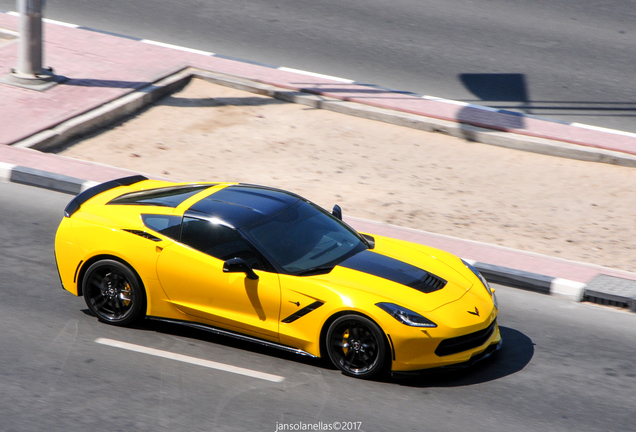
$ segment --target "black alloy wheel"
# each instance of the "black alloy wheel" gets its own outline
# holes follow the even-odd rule
[[[137,276],[129,267],[115,260],[101,260],[91,265],[87,271],[82,284],[83,294],[88,308],[97,316],[100,321],[116,325],[125,326],[143,316],[145,308],[145,296]]]
[[[329,327],[326,337],[326,345],[329,357],[335,366],[339,368],[345,375],[362,378],[371,378],[384,370],[387,356],[387,345],[382,331],[372,320],[359,315],[346,315],[336,319]]]

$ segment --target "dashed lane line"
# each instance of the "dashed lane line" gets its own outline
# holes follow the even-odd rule
[[[127,350],[181,362],[223,371],[259,379],[272,382],[280,382],[284,381],[284,377],[243,368],[184,355],[124,342],[105,338],[99,338],[94,341],[99,344]]]

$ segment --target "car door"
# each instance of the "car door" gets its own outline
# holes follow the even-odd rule
[[[159,280],[170,302],[194,320],[272,340],[278,340],[278,331],[281,293],[278,274],[264,271],[257,255],[235,230],[212,220],[184,216],[181,234],[181,242],[171,244],[161,251],[157,264],[157,272]],[[252,266],[259,278],[255,280],[249,278],[243,273],[223,273],[223,261],[236,257],[242,258]]]

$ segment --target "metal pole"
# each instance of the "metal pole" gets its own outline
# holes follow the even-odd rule
[[[28,75],[36,77],[43,74],[42,65],[42,12],[45,0],[18,0],[18,8],[20,15],[20,36],[19,61],[16,73],[21,74]]]
[[[20,15],[20,21],[19,28],[20,32],[18,66],[12,69],[12,73],[0,77],[0,83],[8,84],[39,91],[44,91],[67,79],[63,76],[54,74],[52,68],[43,66],[43,32],[42,17],[45,0],[17,0],[17,4]]]

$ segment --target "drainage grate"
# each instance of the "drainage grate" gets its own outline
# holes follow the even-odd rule
[[[583,301],[587,301],[598,304],[627,308],[636,313],[636,281],[605,275],[599,275],[592,280],[586,287],[584,293]]]

